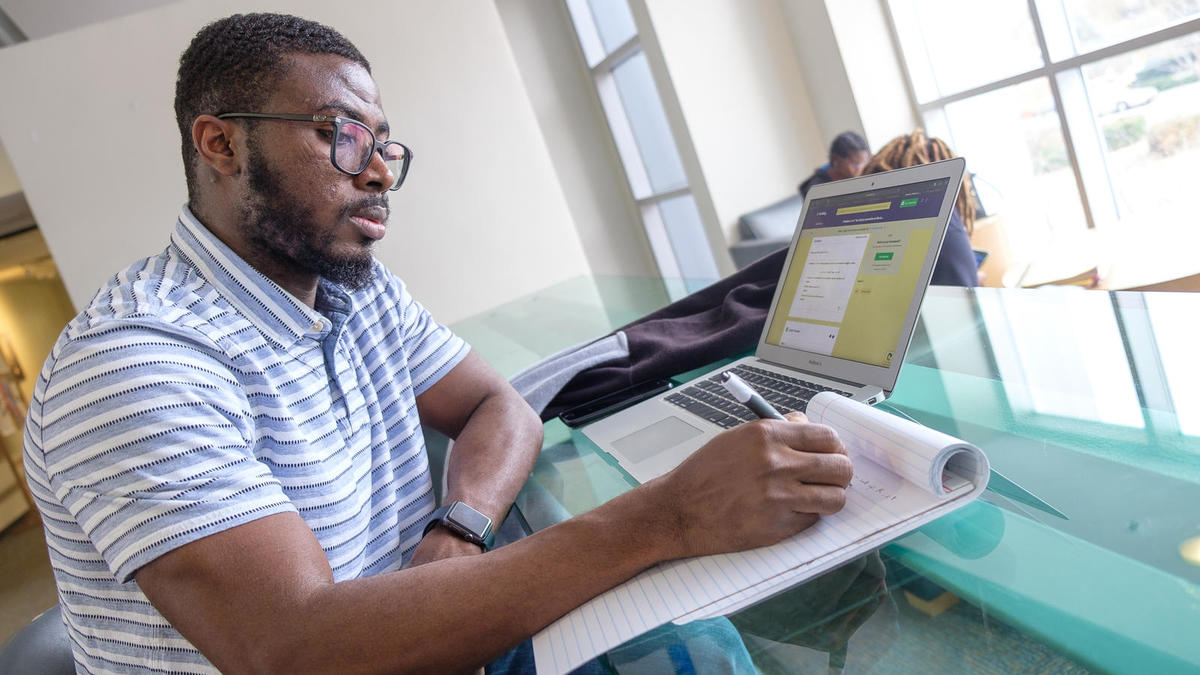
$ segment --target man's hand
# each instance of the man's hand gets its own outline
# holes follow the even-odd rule
[[[425,563],[447,558],[476,555],[482,553],[482,548],[455,535],[443,527],[437,527],[429,532],[422,540],[415,550],[408,567],[415,567]]]
[[[828,426],[805,423],[803,415],[792,415],[788,422],[760,420],[740,425],[711,440],[670,473],[646,485],[663,497],[662,507],[675,512],[683,557],[701,555],[773,544],[814,524],[820,515],[838,512],[845,504],[845,492],[853,473],[851,462],[837,434]]]

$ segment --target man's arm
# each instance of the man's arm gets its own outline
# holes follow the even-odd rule
[[[442,503],[462,501],[491,518],[497,528],[531,471],[541,446],[542,430],[540,419],[508,382],[475,353],[471,352],[435,384],[417,397],[417,407],[422,423],[456,439],[445,468],[447,490]],[[479,547],[440,528],[427,535],[414,554],[411,564],[416,565],[449,556],[480,553]]]
[[[842,507],[852,468],[836,435],[826,427],[766,420],[747,424],[717,436],[675,470],[582,515],[487,554],[446,559],[378,576],[336,583],[316,538],[296,514],[277,514],[201,539],[166,553],[137,571],[136,581],[155,607],[223,672],[338,672],[453,671],[481,666],[588,599],[662,560],[772,544],[814,523],[818,514],[834,513]]]

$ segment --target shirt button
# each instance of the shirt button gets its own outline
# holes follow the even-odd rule
[[[311,330],[314,332],[318,332],[322,331],[324,326],[323,322],[318,320],[312,325]]]

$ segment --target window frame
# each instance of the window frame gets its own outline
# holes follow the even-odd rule
[[[606,53],[595,22],[581,27],[575,18],[582,12],[590,12],[588,0],[562,0],[578,46],[580,57],[596,92],[598,106],[608,128],[621,162],[626,185],[660,275],[664,279],[682,279],[688,283],[687,291],[703,286],[722,275],[722,260],[717,256],[712,231],[715,218],[706,189],[695,168],[695,153],[681,116],[674,109],[678,107],[670,81],[655,64],[663,59],[658,55],[656,38],[639,0],[626,0],[634,22],[634,34]],[[684,183],[657,190],[653,188],[634,133],[617,88],[614,70],[639,53],[646,58],[654,84],[684,176]],[[688,278],[683,274],[679,251],[673,244],[659,207],[665,202],[684,196],[691,197],[697,212],[697,223],[704,240],[705,260],[691,262],[713,271],[704,278]],[[593,64],[588,54],[604,54]],[[672,299],[685,293],[672,292]]]
[[[1087,230],[1117,225],[1120,218],[1115,190],[1107,168],[1107,157],[1102,134],[1088,98],[1081,71],[1084,66],[1200,32],[1200,17],[1182,21],[1156,30],[1057,60],[1052,59],[1043,21],[1047,11],[1052,11],[1046,2],[1039,12],[1039,0],[1026,0],[1026,5],[1043,62],[1042,66],[961,91],[922,102],[918,98],[912,72],[902,49],[896,51],[906,83],[915,119],[924,125],[927,114],[943,114],[947,105],[1038,79],[1048,82],[1059,120],[1066,153],[1078,189]],[[891,2],[883,0],[889,30],[898,47],[902,43]],[[1054,17],[1066,26],[1066,16]],[[953,145],[953,129],[947,125],[952,138],[946,139]],[[1055,8],[1065,11],[1057,2]]]

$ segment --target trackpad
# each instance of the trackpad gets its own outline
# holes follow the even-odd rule
[[[673,416],[659,421],[612,442],[613,447],[624,455],[631,461],[637,463],[655,454],[705,432]]]

